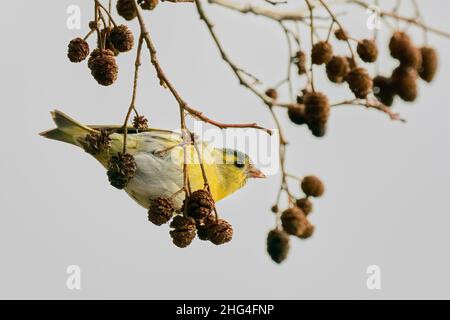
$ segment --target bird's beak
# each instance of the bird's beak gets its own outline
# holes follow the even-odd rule
[[[250,178],[264,178],[266,177],[259,169],[252,165],[249,165],[247,171],[247,177]]]

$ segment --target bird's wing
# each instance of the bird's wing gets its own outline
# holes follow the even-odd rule
[[[130,134],[135,134],[147,132],[155,132],[171,134],[178,134],[174,132],[173,131],[155,128],[150,128],[140,129],[138,130],[132,126],[128,126],[126,131]],[[99,130],[104,129],[102,130],[112,131],[116,133],[124,133],[124,129],[123,125],[87,125],[87,127],[88,127],[95,130]]]

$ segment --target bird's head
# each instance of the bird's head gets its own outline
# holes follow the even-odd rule
[[[255,167],[251,160],[249,156],[239,151],[230,149],[221,149],[219,156],[218,154],[220,164],[218,164],[218,168],[223,179],[223,183],[227,185],[226,188],[234,189],[231,191],[235,191],[245,185],[248,178],[265,178],[265,176],[259,169]]]

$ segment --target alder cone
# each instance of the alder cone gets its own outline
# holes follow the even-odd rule
[[[74,63],[78,63],[86,59],[89,54],[89,46],[87,42],[81,38],[76,38],[72,40],[71,40],[68,46],[68,51],[67,55],[70,61]]]
[[[301,239],[307,239],[311,237],[312,237],[313,234],[315,229],[314,225],[313,225],[308,221],[307,220],[306,225],[302,233],[299,235],[297,236]]]
[[[300,208],[295,206],[284,211],[281,215],[281,221],[283,229],[285,232],[291,235],[298,236],[302,234],[305,230],[307,226],[307,220],[305,215]]]
[[[391,79],[392,86],[396,93],[401,99],[405,101],[410,102],[414,101],[417,97],[418,93],[417,82],[416,84],[417,77],[417,73],[414,69],[410,68],[404,68],[400,66],[394,70]]]
[[[305,176],[302,181],[301,184],[301,188],[303,191],[307,196],[318,197],[322,196],[325,190],[324,184],[322,182],[318,177],[314,176]]]
[[[340,28],[338,29],[334,32],[334,34],[337,40],[343,41],[347,41],[348,39],[348,35],[346,31]]]
[[[170,235],[174,244],[180,248],[184,248],[190,245],[196,235],[196,224],[193,218],[189,217],[185,217],[178,214],[171,222],[170,227],[174,229],[170,231]]]
[[[207,233],[209,240],[216,245],[224,244],[232,240],[233,234],[233,229],[230,223],[222,219],[218,219],[217,221],[214,220],[210,222],[206,223]]]
[[[95,79],[99,84],[104,86],[108,86],[114,83],[118,76],[118,67],[115,58],[114,53],[110,50],[95,49],[91,54],[88,63],[91,73]]]
[[[421,78],[427,82],[431,82],[434,78],[438,68],[438,57],[437,53],[435,49],[431,47],[422,47],[420,49],[422,60],[422,64],[419,70],[419,74]]]
[[[421,62],[421,55],[420,51],[413,43],[410,37],[406,33],[398,31],[394,33],[390,40],[389,45],[390,52],[392,57],[400,61],[401,66],[405,68],[407,67],[411,67],[416,69],[420,68]]]
[[[129,51],[133,48],[134,42],[134,38],[133,34],[129,28],[125,25],[120,25],[116,27],[115,27],[110,31],[109,36],[109,40],[112,44],[114,48],[118,50],[120,52],[125,52]]]
[[[207,241],[209,240],[208,229],[206,225],[204,224],[199,224],[201,225],[197,225],[197,235],[199,239],[203,241]]]
[[[376,76],[373,80],[373,90],[374,94],[378,100],[382,103],[387,106],[392,106],[394,99],[396,93],[391,82],[391,79],[383,76]]]
[[[313,210],[313,205],[312,201],[308,198],[301,198],[296,201],[297,208],[298,207],[303,211],[305,215],[309,215]]]
[[[269,232],[267,238],[267,251],[272,260],[278,264],[282,262],[286,259],[289,252],[290,246],[289,241],[290,243],[289,235],[284,232],[285,231],[274,229]]]
[[[306,123],[305,112],[305,107],[306,106],[297,104],[298,105],[290,105],[287,112],[289,118],[291,122],[298,125],[302,125]]]
[[[197,220],[201,220],[207,218],[215,207],[215,204],[211,194],[208,191],[200,189],[193,192],[189,197],[185,199],[183,206],[182,211],[184,211],[184,206],[187,206],[187,214],[191,217]]]
[[[144,118],[146,117],[142,115],[136,115],[133,119],[132,124],[133,122],[133,127],[138,130],[143,130],[148,128],[148,119]]]
[[[355,68],[347,75],[346,80],[351,90],[354,94],[356,98],[360,98],[361,99],[366,98],[372,89],[373,83],[371,78],[368,73],[366,69],[359,67]]]
[[[335,83],[342,83],[347,75],[350,71],[350,66],[347,57],[337,56],[333,56],[333,57],[326,65],[326,72],[329,80]]]
[[[111,185],[118,189],[124,189],[128,184],[134,176],[137,168],[133,155],[119,153],[115,156],[111,157],[110,162],[108,168],[107,175]]]
[[[330,108],[327,96],[322,93],[318,92],[311,92],[305,94],[303,100],[305,104],[305,115],[307,122],[308,127],[315,137],[323,137],[326,132],[326,128],[330,112]]]
[[[117,11],[120,16],[129,21],[133,19],[137,16],[137,13],[133,3],[134,0],[118,0],[116,6]]]
[[[377,61],[376,60],[378,56],[378,48],[376,42],[373,40],[366,39],[359,41],[357,47],[357,52],[360,58],[365,62],[371,63],[375,61]]]
[[[108,150],[111,146],[111,139],[107,130],[102,129],[98,132],[91,132],[87,134],[82,144],[83,147],[86,152],[92,155],[96,155],[102,151]]]
[[[172,218],[174,211],[173,205],[173,201],[169,198],[159,197],[151,201],[150,207],[148,211],[148,220],[154,224],[159,226],[168,222]]]
[[[320,65],[328,63],[332,58],[333,56],[333,49],[330,43],[324,41],[320,41],[313,45],[311,52],[311,56],[312,62],[313,64]]]
[[[403,51],[407,50],[413,45],[412,42],[411,38],[404,32],[397,31],[391,36],[389,44],[389,48],[391,56],[396,59],[401,60],[401,59],[403,55]]]

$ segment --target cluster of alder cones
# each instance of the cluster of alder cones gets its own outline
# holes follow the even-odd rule
[[[313,204],[310,197],[321,197],[324,193],[325,190],[324,185],[318,177],[314,176],[305,176],[302,180],[300,185],[305,197],[297,199],[295,203],[293,203],[291,207],[285,210],[281,214],[281,225],[270,231],[267,237],[267,251],[274,262],[279,263],[283,262],[287,258],[290,248],[290,235],[302,239],[308,239],[313,235],[315,227],[310,222],[308,218],[313,211]],[[279,209],[276,205],[272,209],[273,213],[278,213]]]
[[[200,240],[209,241],[216,245],[220,245],[231,241],[233,234],[233,228],[225,219],[219,219],[215,213],[215,203],[208,189],[194,191],[185,198],[181,212],[176,212],[172,198],[160,197],[151,200],[151,205],[148,211],[148,220],[158,226],[165,224],[171,221],[170,226],[172,229],[170,235],[174,243],[177,247],[184,248],[188,246],[197,235]],[[136,171],[136,163],[133,156],[127,153],[119,153],[110,157],[107,173],[108,178],[111,185],[118,189],[124,189],[134,176]],[[81,141],[85,151],[93,155],[97,155],[101,152],[108,152],[111,146],[111,141],[109,134],[106,130],[102,130],[97,133],[89,133],[83,141]],[[134,119],[139,120],[146,123],[145,118]]]
[[[174,215],[173,203],[171,199],[162,197],[152,200],[148,213],[148,217],[149,221],[158,226],[167,223],[172,219],[170,226],[172,229],[170,235],[174,244],[178,247],[183,248],[188,246],[196,236],[201,240],[205,241],[209,241],[216,245],[224,244],[232,240],[233,234],[233,229],[230,223],[223,219],[219,219],[215,213],[215,203],[209,191],[205,189],[203,190],[197,190],[193,192],[185,198],[181,212],[183,214]]]
[[[134,36],[130,29],[125,25],[101,25],[101,20],[89,22],[89,27],[91,30],[90,34],[97,30],[97,40],[96,47],[91,53],[87,38],[76,38],[70,41],[67,54],[70,61],[74,63],[80,63],[89,57],[88,62],[88,66],[94,79],[102,86],[108,86],[113,84],[117,79],[119,70],[115,57],[121,53],[129,52],[134,47]],[[132,0],[118,0],[116,6],[118,14],[128,21],[136,17],[136,11]],[[153,10],[158,3],[158,0],[138,0],[138,4],[145,10]]]
[[[335,55],[331,43],[327,41],[321,41],[314,44],[310,55],[311,63],[315,65],[325,65],[326,75],[330,81],[337,84],[346,83],[357,99],[366,99],[372,93],[379,102],[388,107],[392,106],[396,95],[406,102],[411,102],[415,100],[418,94],[417,81],[419,77],[427,82],[431,82],[436,74],[438,63],[437,51],[429,46],[417,47],[406,33],[398,31],[392,35],[389,45],[390,55],[399,61],[399,65],[392,73],[390,77],[379,75],[372,78],[367,70],[359,66],[356,57]],[[288,116],[291,121],[298,125],[306,124],[314,136],[321,137],[326,134],[327,124],[330,112],[330,106],[328,98],[324,93],[316,92],[310,88],[304,88],[297,98],[297,104],[288,107]],[[371,39],[364,39],[357,42],[357,54],[363,63],[372,63],[377,60],[379,53],[376,41]],[[293,60],[297,66],[298,74],[302,75],[307,73],[307,54],[303,51],[298,51]],[[348,37],[347,32],[341,29],[337,29],[334,34],[338,41],[355,41]],[[266,91],[266,95],[275,100],[278,96],[277,91],[272,88]]]

